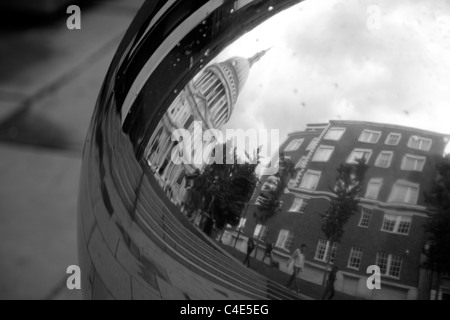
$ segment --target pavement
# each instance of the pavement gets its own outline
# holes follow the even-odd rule
[[[18,24],[1,21],[0,26],[0,260],[0,299],[81,299],[80,291],[66,289],[67,266],[77,265],[76,219],[78,184],[82,150],[86,133],[100,88],[114,53],[124,33],[144,0],[104,0],[91,4],[81,4],[81,30],[68,30],[66,26],[67,15],[63,13],[55,17]],[[21,17],[10,17],[15,21]]]
[[[282,285],[288,283],[291,275],[269,265],[269,258],[265,262],[261,261],[264,250],[258,250],[258,258],[254,258],[253,253],[250,258],[250,269],[251,269],[271,280]],[[298,288],[298,292],[295,294],[302,300],[321,300],[324,291],[324,287],[302,278],[298,278],[297,280]],[[240,261],[244,260],[246,255],[244,253],[226,245],[222,245],[222,248]],[[335,293],[334,300],[364,300],[347,294],[337,291]],[[295,284],[292,284],[291,291],[295,288]]]

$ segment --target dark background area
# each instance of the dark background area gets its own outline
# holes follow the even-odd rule
[[[112,58],[124,33],[144,0],[65,1],[61,0],[0,1],[0,168],[1,172],[0,187],[0,289],[0,299],[80,299],[82,294],[78,291],[70,291],[66,288],[67,266],[78,265],[76,235],[76,214],[81,157],[85,136],[100,88]],[[81,30],[69,30],[66,25],[68,5],[77,4],[81,10]]]

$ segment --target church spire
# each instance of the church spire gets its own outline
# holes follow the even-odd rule
[[[269,49],[266,49],[256,53],[256,54],[248,59],[249,63],[250,63],[250,67],[254,65],[253,64],[260,60],[271,48],[267,48]]]

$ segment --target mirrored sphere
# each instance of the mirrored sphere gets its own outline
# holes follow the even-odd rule
[[[449,297],[449,227],[450,117],[450,45],[450,7],[443,1],[401,1],[317,0],[149,1],[143,5],[118,49],[102,87],[86,141],[79,192],[78,240],[85,299],[424,299]]]

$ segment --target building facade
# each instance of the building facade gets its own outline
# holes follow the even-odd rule
[[[149,166],[162,187],[169,195],[175,203],[179,204],[182,200],[185,193],[185,174],[201,168],[203,164],[202,153],[193,153],[194,149],[202,149],[211,143],[203,140],[203,131],[209,129],[221,129],[230,119],[239,95],[243,89],[251,68],[268,50],[257,53],[250,58],[234,57],[223,62],[212,64],[190,81],[171,104],[158,125],[149,141],[146,151],[146,158]],[[182,164],[176,164],[171,158],[173,150],[183,145],[178,143],[177,129],[187,129],[191,135],[191,150],[182,150],[182,152],[190,152],[192,156],[192,163]]]
[[[306,268],[302,276],[305,280],[321,284],[328,254],[332,263],[340,268],[336,289],[359,298],[374,299],[425,299],[430,292],[429,273],[423,266],[424,259],[423,250],[426,240],[423,227],[428,217],[423,194],[429,191],[436,177],[435,166],[442,157],[449,138],[445,135],[401,126],[353,121],[332,121],[326,124],[308,125],[305,131],[291,133],[279,149],[286,157],[296,164],[297,175],[290,180],[288,189],[282,197],[281,211],[271,218],[263,225],[257,223],[253,217],[258,208],[258,198],[277,184],[277,177],[268,177],[263,180],[239,226],[244,233],[237,247],[243,250],[248,237],[260,238],[259,244],[262,248],[265,242],[275,243],[274,256],[280,263],[280,269],[286,272],[286,261],[293,251],[302,244],[306,244]],[[369,167],[366,174],[359,202],[359,209],[346,224],[344,236],[339,244],[327,242],[321,229],[323,218],[333,197],[332,189],[336,182],[337,169],[341,163],[352,163],[364,157]],[[366,283],[368,277],[367,268],[372,265],[377,265],[381,271],[382,290],[368,290]]]

